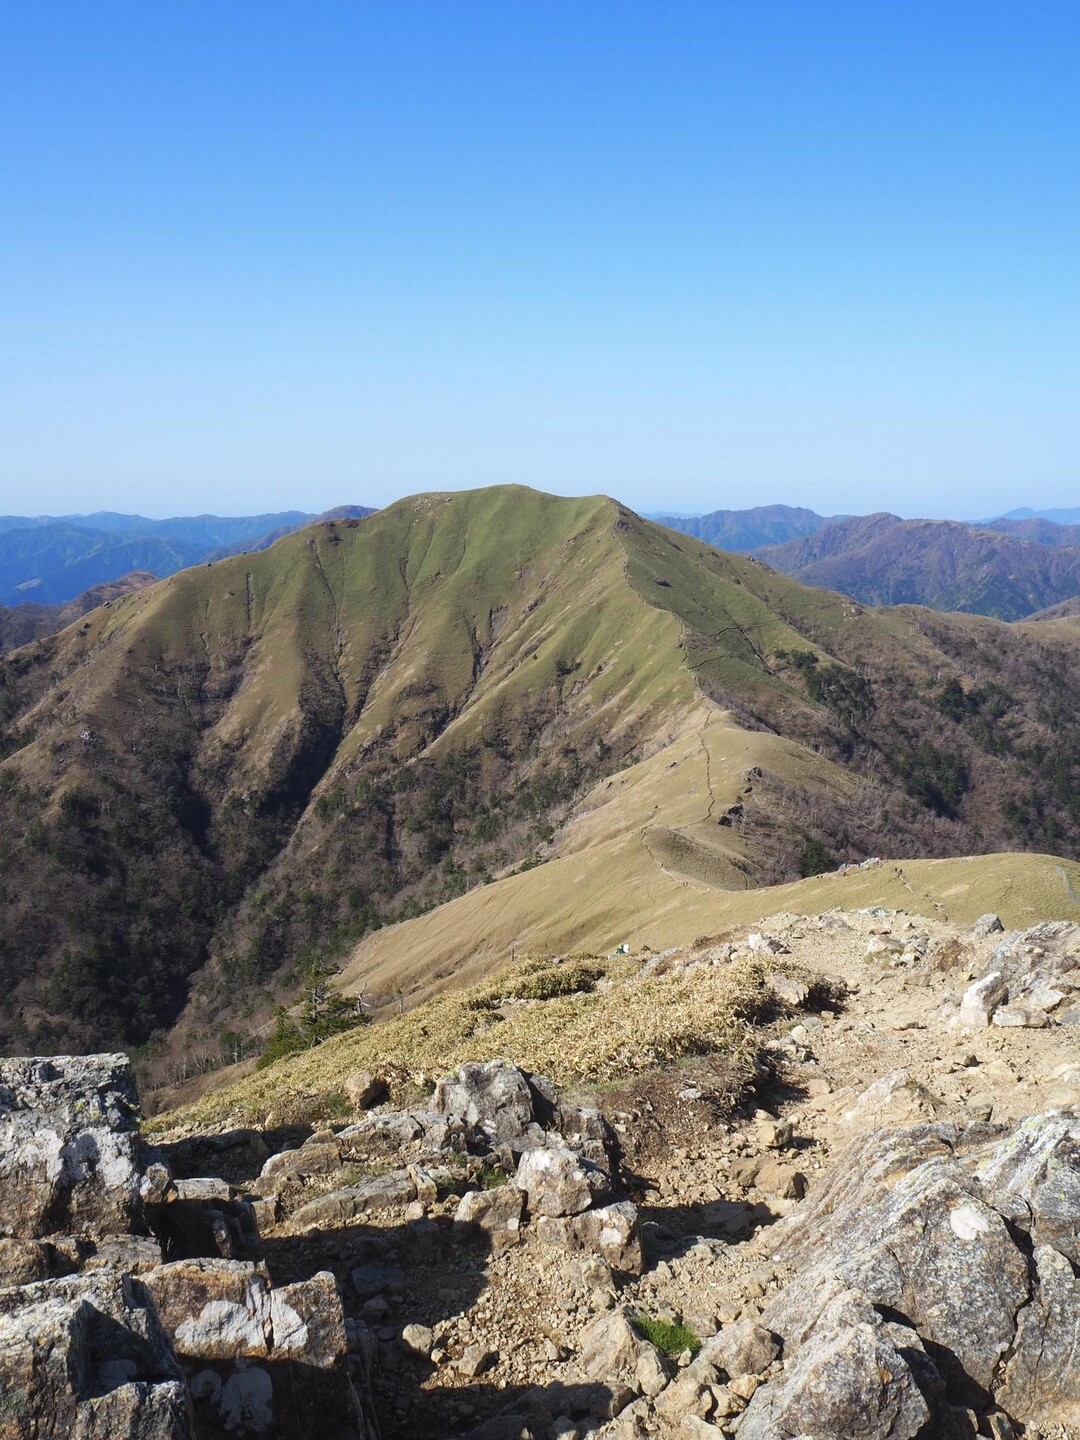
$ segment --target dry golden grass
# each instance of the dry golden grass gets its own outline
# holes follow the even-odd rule
[[[270,1114],[279,1119],[339,1091],[352,1070],[383,1072],[395,1086],[423,1083],[465,1061],[505,1057],[527,1070],[544,1073],[560,1084],[617,1080],[690,1055],[722,1053],[735,1072],[751,1079],[763,1033],[759,1026],[768,996],[763,984],[765,969],[794,968],[774,959],[766,965],[757,959],[655,973],[643,969],[642,959],[589,957],[589,965],[603,974],[593,991],[530,1001],[506,1001],[527,973],[537,975],[536,962],[520,961],[483,984],[433,997],[411,1012],[334,1038],[307,1052],[245,1077],[232,1087],[206,1096],[187,1108],[155,1117],[148,1125],[154,1131],[229,1123],[264,1123]]]

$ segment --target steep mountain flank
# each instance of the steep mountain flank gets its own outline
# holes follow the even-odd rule
[[[183,1016],[185,1042],[231,1048],[314,963],[339,964],[365,936],[446,902],[506,904],[493,934],[514,925],[519,889],[532,908],[546,894],[567,944],[581,921],[614,930],[641,923],[657,882],[722,898],[755,885],[793,881],[869,855],[936,856],[1018,847],[1074,854],[1080,849],[1080,626],[1008,627],[986,619],[903,610],[874,613],[647,522],[605,497],[564,501],[512,486],[408,499],[366,520],[330,521],[285,538],[270,550],[175,575],[5,658],[0,670],[4,754],[0,770],[0,939],[11,979],[0,1009],[0,1044],[26,1050],[145,1040]],[[459,931],[437,965],[463,970],[489,951],[483,931]],[[382,971],[383,994],[401,985]]]
[[[1080,597],[1070,600],[1064,601],[1057,605],[1038,611],[1026,618],[1030,621],[1049,621],[1080,618]]]
[[[512,489],[459,497],[435,496],[404,502],[370,524],[332,523],[283,540],[273,551],[181,574],[9,658],[2,671],[6,750],[3,809],[12,843],[3,857],[5,947],[12,956],[16,991],[6,1017],[9,1040],[39,1026],[74,1045],[85,1035],[141,1037],[177,1016],[193,975],[212,953],[230,999],[321,949],[333,952],[369,927],[456,893],[494,867],[524,858],[543,835],[549,814],[649,735],[656,716],[693,698],[693,681],[677,663],[677,621],[646,632],[647,607],[626,583],[609,501],[562,502]]]
[[[1025,535],[1042,522],[993,522],[1009,528],[1010,533],[948,521],[904,520],[886,513],[833,522],[813,535],[757,550],[758,558],[807,584],[840,590],[862,602],[877,605],[919,604],[942,610],[982,614],[1013,621],[1080,593],[1080,546],[1068,530],[1063,541],[1056,533],[1064,527],[1052,527],[1052,544],[1040,528],[1029,538],[1017,538],[1016,530]]]

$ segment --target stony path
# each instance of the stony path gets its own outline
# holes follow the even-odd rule
[[[552,1406],[571,1416],[588,1407],[580,1353],[589,1323],[619,1305],[707,1336],[742,1319],[754,1321],[790,1275],[775,1256],[775,1225],[815,1193],[842,1147],[877,1128],[937,1120],[1005,1122],[1052,1107],[1080,1109],[1080,1051],[1077,1026],[971,1028],[958,1023],[959,1000],[1001,939],[941,921],[873,911],[774,917],[749,935],[744,928],[715,941],[707,952],[675,952],[666,963],[723,963],[751,951],[829,978],[826,1003],[804,1005],[795,1019],[777,1022],[765,1049],[771,1065],[754,1100],[731,1112],[708,1057],[689,1061],[619,1088],[566,1097],[602,1108],[621,1139],[625,1176],[641,1216],[645,1263],[641,1276],[620,1282],[594,1255],[570,1254],[544,1243],[531,1223],[507,1244],[464,1244],[452,1219],[462,1187],[319,1234],[283,1222],[267,1233],[267,1258],[279,1282],[327,1268],[335,1273],[353,1321],[378,1343],[376,1381],[385,1440],[432,1440],[475,1431],[478,1440],[516,1440],[532,1398],[547,1417],[534,1432],[538,1440],[572,1440],[578,1422],[551,1425]],[[628,1410],[625,1436],[683,1434],[650,1409],[644,1432]],[[365,1162],[376,1171],[405,1163],[393,1150]],[[734,1418],[711,1433],[735,1433]],[[498,1416],[519,1416],[505,1431]]]

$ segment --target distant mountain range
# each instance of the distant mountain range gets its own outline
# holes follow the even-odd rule
[[[1030,527],[1051,524],[1042,520],[995,521],[992,529],[948,521],[906,520],[886,513],[832,522],[813,534],[755,551],[756,557],[808,585],[843,592],[864,603],[874,605],[920,604],[939,610],[976,613],[1015,621],[1080,594],[1080,528],[1056,527],[1051,541],[1022,537],[1031,533]]]
[[[808,509],[779,505],[770,505],[741,510],[721,510],[695,516],[673,513],[652,515],[648,517],[658,524],[693,536],[719,549],[737,553],[747,553],[758,548],[813,534],[840,517],[824,517]]]
[[[277,539],[323,517],[296,511],[241,517],[205,515],[154,520],[147,517],[110,512],[54,517],[0,516],[0,606],[17,606],[29,602],[44,606],[64,605],[96,586],[109,583],[137,570],[161,578],[196,564],[251,550],[261,550]],[[359,518],[372,513],[370,507],[346,506],[327,513],[335,518]]]
[[[1059,524],[1067,525],[1080,523],[1080,507],[1056,509],[1035,510],[1029,507],[1020,507],[1006,513],[1001,518],[1007,520],[1023,520],[1038,519],[1050,521]]]
[[[91,588],[63,605],[48,606],[30,602],[10,607],[0,606],[0,654],[63,629],[99,606],[113,601],[153,583],[157,577],[147,571],[135,571],[127,575]]]
[[[1080,595],[1080,522],[1080,509],[1037,512],[1025,508],[976,524],[939,520],[906,520],[891,514],[826,517],[806,509],[775,505],[689,516],[674,514],[654,517],[658,523],[730,551],[748,553],[808,585],[839,591],[869,605],[918,604],[941,610],[983,614],[1005,620],[1017,620]]]
[[[655,522],[728,552],[748,553],[807,584],[840,591],[865,604],[921,604],[934,609],[977,613],[1014,621],[1080,596],[1080,508],[1036,511],[1024,507],[980,523],[905,519],[886,513],[863,516],[825,516],[806,508],[771,505],[693,515],[674,513],[652,516]],[[60,610],[88,592],[135,572],[164,578],[183,569],[265,549],[288,534],[319,521],[354,520],[374,513],[366,506],[342,506],[318,516],[295,510],[242,517],[194,516],[158,520],[109,512],[63,516],[0,516],[0,607],[38,606],[39,614],[0,625],[0,636],[49,633]]]

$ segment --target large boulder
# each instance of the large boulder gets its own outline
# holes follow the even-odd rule
[[[59,1233],[119,1234],[139,1227],[141,1170],[137,1093],[131,1064],[124,1054],[0,1060],[0,1234],[33,1238]]]
[[[954,1357],[955,1372],[987,1389],[1015,1334],[1015,1316],[1028,1294],[1028,1264],[1004,1220],[982,1196],[975,1180],[956,1153],[961,1137],[948,1125],[927,1125],[896,1133],[880,1132],[842,1152],[831,1180],[804,1208],[780,1254],[808,1266],[764,1315],[763,1323],[786,1338],[815,1317],[827,1283],[836,1276],[844,1288],[861,1291],[872,1304],[904,1315],[923,1338]]]
[[[620,1201],[568,1217],[537,1217],[536,1228],[539,1238],[546,1243],[572,1252],[581,1251],[599,1256],[612,1270],[628,1275],[639,1275],[643,1267],[643,1255],[637,1207],[631,1201]]]
[[[775,1440],[779,1436],[798,1436],[802,1440],[836,1440],[840,1437],[857,1437],[861,1440],[916,1440],[930,1418],[930,1411],[915,1374],[874,1309],[856,1291],[837,1294],[819,1317],[813,1344],[802,1345],[779,1381],[756,1390],[739,1428],[741,1440]]]
[[[521,1223],[525,1196],[515,1185],[505,1184],[488,1190],[469,1191],[461,1198],[454,1216],[455,1224],[483,1232],[494,1251],[498,1252],[518,1243],[521,1237]]]
[[[144,1284],[179,1352],[188,1357],[210,1360],[266,1358],[273,1347],[270,1292],[265,1276],[249,1263],[225,1260],[182,1260],[162,1266],[143,1277]]]
[[[329,1228],[346,1225],[359,1217],[402,1208],[417,1198],[417,1185],[407,1171],[396,1171],[389,1174],[365,1178],[352,1186],[326,1194],[305,1204],[292,1215],[290,1223],[294,1230]]]
[[[994,1145],[973,1171],[985,1197],[1010,1223],[1029,1235],[1034,1246],[1051,1245],[1080,1268],[1080,1119],[1067,1115],[1038,1115],[1021,1120],[1011,1132]]]
[[[329,1436],[348,1437],[362,1435],[359,1404],[348,1374],[344,1315],[332,1276],[327,1271],[292,1285],[271,1289],[264,1274],[252,1264],[220,1260],[176,1261],[142,1277],[188,1379],[195,1406],[197,1436],[216,1435],[219,1426],[229,1433],[251,1432],[273,1437],[303,1433],[307,1415],[319,1414],[321,1432]]]
[[[1016,1339],[996,1396],[1002,1408],[1022,1421],[1037,1420],[1042,1424],[1080,1424],[1080,1283],[1070,1263],[1060,1252],[1046,1245],[1033,1251],[1035,1278],[1031,1302],[1018,1313]]]
[[[486,1063],[469,1063],[461,1065],[455,1074],[444,1077],[437,1082],[431,1104],[436,1114],[462,1122],[471,1141],[488,1147],[519,1138],[535,1120],[533,1097],[527,1078],[517,1067],[504,1060],[494,1060]]]
[[[902,1440],[930,1422],[944,1424],[951,1406],[985,1413],[997,1406],[1015,1420],[1041,1427],[1080,1421],[1080,1282],[1076,1277],[1077,1217],[1080,1213],[1080,1118],[1050,1114],[1030,1117],[1007,1132],[1000,1127],[929,1124],[874,1134],[844,1150],[823,1186],[780,1227],[773,1254],[796,1272],[761,1315],[761,1325],[783,1341],[783,1372],[757,1388],[739,1430],[743,1440],[798,1434],[816,1440],[841,1434]]]
[[[585,1378],[611,1386],[617,1382],[628,1385],[632,1390],[652,1396],[659,1395],[670,1379],[668,1364],[656,1348],[641,1335],[635,1326],[632,1312],[622,1307],[598,1315],[581,1333],[578,1360],[578,1365]]]
[[[0,1061],[0,1277],[14,1283],[0,1290],[0,1435],[5,1440],[245,1440],[280,1440],[309,1432],[313,1415],[325,1440],[365,1440],[371,1433],[351,1378],[343,1309],[332,1276],[324,1272],[292,1285],[273,1288],[261,1255],[252,1207],[222,1179],[193,1177],[173,1180],[166,1164],[139,1145],[137,1095],[125,1056]],[[354,1213],[386,1200],[393,1177],[381,1177],[338,1206]],[[259,1158],[259,1147],[244,1140],[243,1166]]]
[[[990,1024],[995,1012],[1007,996],[1008,986],[1001,972],[993,969],[967,988],[961,1000],[959,1018],[962,1024],[973,1027],[982,1027]]]
[[[994,1024],[1032,1028],[1061,1024],[1080,1025],[1080,926],[1070,921],[1044,922],[1023,932],[1006,933],[991,954],[985,973],[965,992],[960,1007],[960,1022],[972,1025]]]
[[[183,1374],[149,1295],[137,1279],[104,1274],[49,1281],[0,1291],[0,1431],[6,1436],[40,1440],[123,1436],[125,1440],[191,1440],[195,1433]]]
[[[779,1355],[780,1346],[775,1336],[770,1331],[747,1316],[725,1327],[706,1342],[700,1353],[705,1360],[719,1367],[731,1378],[763,1374]]]
[[[530,1215],[556,1217],[576,1215],[611,1197],[611,1180],[609,1174],[568,1147],[552,1145],[528,1150],[521,1157],[515,1179],[516,1185],[526,1193]]]

